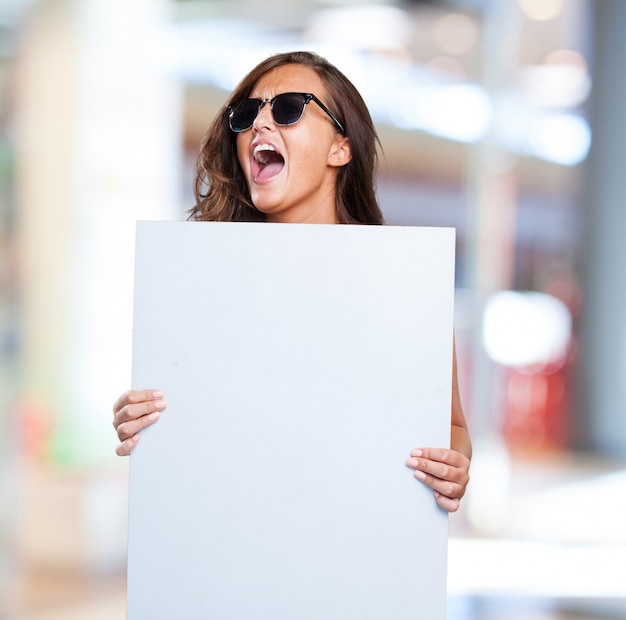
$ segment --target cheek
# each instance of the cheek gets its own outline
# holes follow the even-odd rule
[[[307,141],[305,141],[300,151],[301,155],[298,159],[298,167],[302,170],[304,174],[315,176],[327,169],[329,148],[325,142],[319,139],[319,136],[311,135]]]
[[[292,127],[293,131],[283,136],[289,152],[292,156],[300,154],[303,159],[307,159],[312,163],[318,164],[328,154],[329,136],[326,132],[326,127],[324,124],[315,122],[311,119],[302,119],[309,122],[301,122]]]

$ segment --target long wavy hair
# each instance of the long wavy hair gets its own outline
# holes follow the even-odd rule
[[[265,221],[266,216],[256,209],[251,199],[248,187],[237,157],[236,135],[228,125],[228,108],[232,103],[249,97],[255,86],[264,75],[281,66],[298,64],[315,70],[324,84],[327,99],[326,103],[342,124],[351,146],[351,161],[340,168],[336,181],[336,214],[339,222],[347,224],[383,224],[383,218],[375,194],[375,177],[377,169],[379,140],[369,112],[359,92],[343,73],[323,57],[310,52],[299,51],[273,55],[260,63],[242,80],[213,120],[203,140],[196,164],[194,189],[196,204],[189,212],[189,219],[197,221]]]

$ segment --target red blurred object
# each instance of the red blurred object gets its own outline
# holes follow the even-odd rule
[[[48,460],[53,427],[51,415],[49,409],[35,398],[23,398],[17,409],[17,415],[19,439],[22,457],[34,462],[43,462]]]
[[[503,368],[503,437],[513,451],[560,450],[567,447],[569,432],[568,426],[570,415],[569,384],[572,365],[575,355],[574,341],[572,340],[565,359],[551,365],[538,368]]]

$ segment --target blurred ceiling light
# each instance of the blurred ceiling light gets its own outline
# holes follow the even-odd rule
[[[585,159],[591,145],[591,131],[587,122],[581,117],[570,114],[547,114],[536,118],[530,131],[528,137],[531,153],[537,157],[568,166],[576,165]]]
[[[567,166],[574,166],[585,160],[589,152],[592,139],[591,129],[586,119],[579,115],[557,111],[549,111],[537,106],[529,105],[513,90],[502,97],[496,109],[498,113],[495,118],[497,133],[510,151]]]
[[[580,52],[569,49],[561,49],[552,52],[546,57],[542,65],[529,66],[522,70],[521,77],[521,86],[531,104],[550,107],[572,107],[582,104],[587,98],[591,90],[591,81],[586,60]]]
[[[304,40],[340,44],[348,49],[377,50],[397,49],[406,45],[410,38],[411,30],[411,19],[407,12],[401,9],[385,5],[373,4],[347,7],[324,9],[314,14],[308,27],[303,34]]]
[[[568,64],[550,64],[546,65],[525,67],[521,73],[521,87],[531,104],[550,107],[574,107],[584,102],[587,98],[591,90],[591,80],[585,68],[578,65]]]
[[[395,109],[392,116],[399,127],[407,129],[420,129],[441,137],[468,143],[476,142],[485,135],[491,118],[491,104],[484,90],[472,84],[453,84],[414,88],[410,93],[405,93],[402,99],[406,104],[403,108]],[[397,105],[397,100],[393,98],[394,109]]]
[[[572,318],[568,309],[561,301],[547,294],[536,292],[501,291],[493,295],[487,302],[483,319],[483,344],[490,358],[499,364],[515,367],[539,366],[557,362],[565,357],[571,334]]]
[[[526,16],[537,21],[547,21],[555,18],[561,14],[564,4],[564,0],[518,0],[520,7]]]
[[[449,13],[438,19],[434,27],[433,36],[438,47],[443,51],[449,54],[460,55],[468,52],[475,47],[478,35],[476,23],[469,17],[465,15],[456,13]]]

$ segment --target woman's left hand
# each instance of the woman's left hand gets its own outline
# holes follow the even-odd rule
[[[454,450],[439,448],[419,448],[411,451],[411,455],[406,461],[406,465],[415,470],[415,477],[422,482],[433,489],[436,500],[439,506],[448,512],[453,512],[457,511],[469,481],[469,473],[470,459],[463,454]]]

